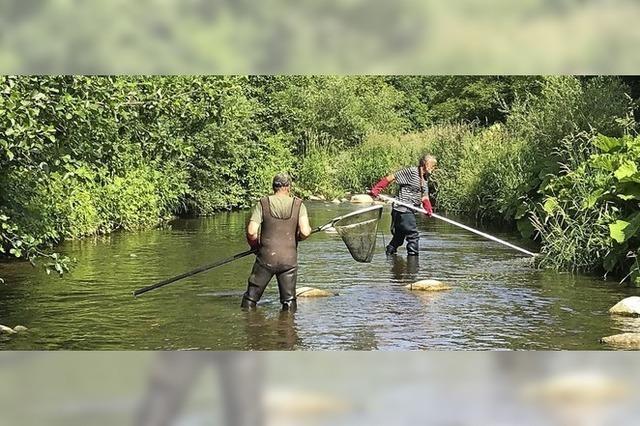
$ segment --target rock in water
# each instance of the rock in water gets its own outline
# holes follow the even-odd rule
[[[425,280],[422,280],[405,286],[406,289],[414,291],[437,291],[450,290],[452,287],[440,281],[429,279]]]
[[[337,294],[326,290],[310,287],[299,287],[296,291],[296,297],[329,297],[334,296]]]
[[[28,328],[24,326],[20,325],[17,325],[12,329],[16,332],[21,332],[28,331]]]
[[[628,297],[622,300],[615,305],[609,309],[609,313],[612,314],[630,316],[640,316],[640,297],[636,296],[631,296],[633,297]]]
[[[321,197],[313,195],[312,195],[308,197],[308,200],[315,201],[321,201],[325,198],[323,196],[321,199]]]
[[[640,349],[640,333],[623,333],[602,338],[600,342],[613,346],[630,349]]]
[[[0,325],[0,334],[16,334],[16,331],[13,329],[9,327],[2,325]]]
[[[353,203],[373,203],[373,199],[370,195],[364,194],[356,194],[351,197],[350,202]]]
[[[331,201],[334,204],[339,204],[342,202],[338,199],[336,198]]]

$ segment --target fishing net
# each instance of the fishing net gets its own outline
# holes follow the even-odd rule
[[[333,223],[333,226],[344,242],[353,258],[359,262],[367,263],[371,262],[374,252],[376,243],[378,223],[381,217],[383,209],[381,205],[378,205],[362,209],[341,217]]]

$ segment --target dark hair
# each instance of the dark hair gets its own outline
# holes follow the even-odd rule
[[[289,187],[291,184],[291,179],[289,175],[285,173],[280,173],[276,175],[273,177],[272,187],[274,191],[284,187]]]

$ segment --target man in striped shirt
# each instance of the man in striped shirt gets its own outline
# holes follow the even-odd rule
[[[432,215],[432,208],[429,196],[429,176],[435,169],[437,165],[437,159],[430,155],[426,155],[421,158],[417,167],[409,167],[398,171],[383,178],[371,189],[370,193],[373,197],[377,197],[383,189],[391,183],[396,182],[399,188],[396,199],[405,203],[424,208],[427,212],[427,216]],[[394,204],[392,210],[392,221],[391,230],[393,237],[386,249],[386,255],[393,255],[406,239],[407,243],[407,255],[416,257],[419,253],[419,236],[414,211],[406,207]]]

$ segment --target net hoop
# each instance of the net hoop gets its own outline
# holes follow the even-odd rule
[[[371,262],[375,248],[377,236],[378,223],[382,215],[383,205],[376,205],[360,209],[340,217],[336,218],[332,222],[333,226],[342,239],[354,260],[364,263]],[[365,217],[358,220],[361,216]]]

